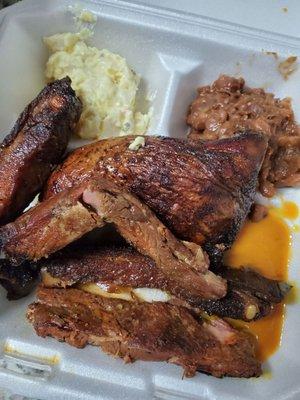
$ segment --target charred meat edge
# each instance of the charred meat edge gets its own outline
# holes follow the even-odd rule
[[[226,294],[226,281],[208,270],[208,260],[201,247],[193,243],[179,241],[158,219],[151,210],[134,196],[110,182],[96,177],[91,181],[63,192],[38,205],[25,213],[14,222],[1,228],[0,235],[2,242],[2,249],[11,261],[15,263],[20,263],[25,260],[35,261],[47,256],[69,244],[94,228],[109,223],[113,223],[123,237],[142,253],[152,258],[157,265],[174,286],[178,295],[185,291],[187,296],[214,299],[222,297]]]
[[[33,325],[38,335],[43,337],[50,336],[80,348],[88,344],[99,346],[107,353],[120,357],[129,363],[135,360],[160,361],[166,361],[183,366],[186,376],[193,376],[197,370],[219,377],[225,376],[246,377],[258,376],[262,373],[259,361],[255,357],[255,348],[251,338],[244,333],[235,330],[224,321],[217,318],[205,321],[193,316],[187,309],[165,303],[137,303],[104,298],[92,295],[76,289],[52,289],[40,287],[37,294],[38,302],[29,306],[27,317]]]
[[[24,110],[15,124],[11,132],[4,140],[0,148],[0,225],[15,219],[34,198],[39,193],[52,171],[60,162],[66,150],[70,136],[81,114],[82,106],[80,101],[71,87],[71,80],[67,77],[47,85],[36,98]]]
[[[202,143],[164,137],[146,136],[144,146],[135,151],[129,148],[135,136],[123,137],[98,141],[75,150],[51,176],[45,189],[44,198],[48,198],[67,188],[75,186],[86,180],[96,171],[104,177],[124,187],[149,206],[159,218],[178,238],[199,244],[206,250],[212,263],[219,263],[223,253],[233,242],[249,211],[256,192],[258,174],[266,151],[267,141],[262,135],[252,132],[246,132],[231,138]]]
[[[213,300],[203,300],[187,298],[190,303],[185,303],[185,293],[183,292],[181,298],[176,297],[176,291],[152,259],[127,246],[112,246],[100,247],[95,245],[82,248],[80,244],[75,244],[39,262],[39,266],[42,270],[42,280],[44,285],[48,287],[83,287],[82,285],[94,283],[108,286],[108,292],[117,294],[130,288],[145,288],[158,289],[173,295],[168,301],[191,308],[198,312],[206,311],[209,315],[213,314],[223,317],[228,317],[247,321],[261,318],[270,312],[274,304],[282,301],[290,286],[282,282],[268,279],[248,268],[233,269],[224,265],[218,269],[222,277],[228,279],[228,294],[221,299]]]
[[[9,261],[4,259],[0,259],[0,284],[5,288],[7,292],[7,296],[8,300],[16,300],[25,296],[32,292],[36,285],[39,279],[39,270],[38,266],[31,264],[27,262],[20,266],[16,266],[12,265]]]

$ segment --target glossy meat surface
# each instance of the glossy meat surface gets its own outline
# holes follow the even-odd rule
[[[163,303],[138,303],[112,299],[92,295],[76,289],[52,289],[40,287],[37,294],[38,301],[29,307],[27,316],[38,334],[43,337],[50,336],[80,348],[88,344],[99,346],[107,353],[121,357],[128,363],[136,360],[159,361],[167,361],[182,366],[186,376],[193,376],[197,370],[219,377],[226,375],[240,377],[249,377],[261,375],[261,367],[255,356],[253,341],[243,333],[235,330],[222,320],[202,321],[197,319],[185,308]]]
[[[247,291],[256,297],[264,301],[271,303],[280,303],[291,288],[289,284],[266,278],[252,269],[244,267],[242,268],[236,268],[222,267],[220,269],[220,273],[229,283],[231,285],[238,289]]]
[[[127,287],[143,287],[173,290],[169,287],[167,278],[156,265],[152,259],[140,253],[130,246],[110,246],[104,247],[100,246],[96,246],[81,248],[76,248],[72,246],[54,254],[46,259],[40,260],[39,265],[44,272],[55,278],[58,286],[65,287],[87,283],[102,283],[112,285]]]
[[[47,85],[41,92],[25,109],[18,119],[11,132],[4,140],[0,148],[0,224],[7,223],[19,215],[41,189],[52,171],[60,161],[66,150],[71,133],[81,114],[81,103],[70,86],[71,81],[68,77]]]
[[[108,181],[95,176],[91,181],[62,192],[38,205],[25,213],[14,222],[0,228],[1,245],[2,251],[9,257],[12,262],[19,263],[26,260],[36,261],[51,254],[71,243],[96,227],[109,223],[113,223],[124,238],[142,253],[154,260],[158,267],[174,286],[174,290],[179,294],[183,291],[191,297],[212,298],[220,298],[226,294],[226,282],[208,270],[208,260],[201,247],[195,244],[178,240],[158,219],[150,209],[130,193]]]
[[[85,187],[80,186],[62,193],[30,209],[13,222],[6,225],[0,228],[1,249],[13,264],[19,265],[23,262],[30,261],[36,261],[51,254],[77,239],[93,229],[104,224],[101,218],[98,218],[97,214],[91,210],[86,208],[80,201]]]
[[[233,269],[223,266],[219,269],[223,277],[228,279],[228,292],[226,296],[217,300],[204,300],[193,298],[188,293],[180,292],[178,298],[176,289],[157,266],[152,259],[139,253],[131,247],[125,246],[92,247],[78,248],[72,246],[46,259],[40,261],[39,265],[42,269],[42,281],[45,286],[58,287],[69,287],[93,283],[107,286],[109,292],[117,295],[120,291],[132,288],[153,288],[162,290],[173,295],[169,301],[189,307],[195,307],[210,314],[244,320],[251,320],[260,318],[266,315],[271,311],[273,304],[281,302],[289,288],[286,284],[268,279],[249,269]]]
[[[211,257],[222,252],[231,245],[247,215],[254,198],[258,175],[266,149],[266,139],[260,135],[249,132],[233,138],[194,144],[183,140],[159,137],[145,137],[145,146],[134,151],[128,148],[134,137],[125,137],[99,141],[78,149],[72,153],[60,167],[50,177],[44,197],[48,198],[66,188],[78,184],[86,179],[95,171],[99,174],[124,186],[146,203],[177,237],[203,245]]]
[[[210,315],[216,314],[222,317],[226,317],[248,321],[260,319],[269,314],[273,308],[275,304],[282,302],[285,296],[291,288],[287,283],[269,279],[261,275],[255,271],[249,268],[232,268],[222,265],[218,269],[218,273],[227,280],[228,288],[227,294],[224,298],[216,300],[206,300],[199,302],[198,307],[202,308]]]

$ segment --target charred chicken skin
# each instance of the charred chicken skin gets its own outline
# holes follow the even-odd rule
[[[218,269],[223,252],[231,246],[253,203],[260,171],[270,157],[270,141],[264,133],[253,132],[250,125],[236,130],[232,136],[219,140],[199,141],[197,136],[185,140],[147,136],[136,145],[136,137],[131,136],[99,141],[75,150],[51,176],[41,196],[42,202],[13,221],[40,190],[66,150],[69,137],[81,114],[81,103],[71,88],[69,77],[48,85],[24,111],[10,134],[3,142],[0,156],[0,224],[9,223],[0,228],[1,249],[7,257],[0,265],[0,282],[8,289],[10,298],[18,298],[28,293],[36,282],[39,269],[42,268],[42,282],[37,293],[37,301],[29,306],[27,316],[39,336],[51,336],[80,348],[88,344],[99,346],[107,353],[117,355],[129,362],[139,359],[170,362],[182,366],[186,376],[193,376],[198,370],[216,376],[251,377],[261,375],[260,362],[256,359],[254,342],[248,335],[233,328],[218,316],[252,321],[268,314],[274,303],[279,303],[289,289],[288,285],[267,279],[248,269],[236,271],[224,266]],[[64,248],[89,232],[108,225],[112,225],[129,244],[121,248],[87,248],[74,252]],[[98,293],[95,287],[108,284],[110,294],[122,289],[155,289],[167,294],[167,300],[154,301],[118,298]],[[217,275],[209,269],[209,255],[211,259]],[[86,285],[94,287],[93,292]]]
[[[15,219],[40,191],[52,171],[60,162],[66,150],[71,133],[80,117],[82,105],[71,87],[69,78],[65,78],[47,85],[36,98],[24,110],[15,124],[11,132],[4,140],[0,148],[0,225]]]
[[[148,205],[168,228],[179,238],[202,245],[209,255],[212,261],[231,245],[248,213],[256,191],[257,179],[265,154],[267,143],[266,138],[259,134],[249,132],[231,138],[203,143],[189,143],[185,140],[157,137],[145,137],[145,145],[134,151],[128,148],[135,138],[131,136],[99,141],[75,150],[51,176],[44,194],[45,199],[49,198],[65,189],[79,184],[91,176],[94,172],[124,187]]]

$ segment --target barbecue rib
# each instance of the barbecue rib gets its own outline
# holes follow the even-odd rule
[[[57,166],[66,150],[70,135],[80,116],[81,110],[81,103],[70,86],[71,81],[68,77],[47,85],[41,92],[25,109],[18,119],[11,132],[4,140],[0,148],[0,224],[7,223],[19,215],[41,189],[53,169]]]
[[[207,322],[196,318],[187,309],[165,303],[146,303],[130,302],[95,296],[77,289],[52,289],[40,287],[37,294],[38,302],[29,306],[27,316],[33,325],[38,335],[44,337],[49,336],[65,341],[74,346],[81,348],[88,344],[99,346],[107,353],[121,357],[128,363],[138,359],[152,361],[166,361],[183,366],[186,376],[193,376],[197,370],[219,377],[226,375],[237,377],[249,377],[261,375],[261,368],[259,363],[255,358],[254,345],[247,335],[232,328],[225,322],[219,319],[213,319]]]
[[[131,150],[127,147],[135,140],[132,136],[99,141],[75,150],[57,170],[50,177],[44,198],[48,198],[66,188],[76,185],[85,180],[96,170],[102,176],[124,186],[149,206],[169,229],[179,238],[203,245],[212,258],[221,253],[232,244],[252,204],[257,184],[257,179],[266,148],[266,138],[258,134],[248,132],[242,135],[227,139],[193,144],[183,140],[158,137],[145,137],[145,145],[137,150]]]
[[[12,262],[19,263],[25,260],[35,261],[52,253],[64,247],[95,227],[110,223],[114,224],[122,236],[142,253],[150,257],[156,262],[157,266],[170,281],[179,296],[184,292],[185,296],[206,298],[213,299],[223,297],[226,293],[226,285],[225,281],[208,270],[208,261],[200,246],[193,243],[180,241],[162,224],[148,207],[139,201],[136,197],[104,179],[94,177],[92,181],[88,181],[63,192],[47,200],[26,212],[13,223],[8,224],[0,229],[0,235],[2,243],[2,249]]]
[[[280,303],[290,286],[266,278],[248,269],[240,269],[236,270],[223,266],[220,270],[221,274],[228,279],[228,294],[220,300],[206,300],[186,298],[185,293],[181,293],[181,298],[177,297],[176,291],[162,272],[150,258],[139,253],[129,246],[87,247],[79,249],[77,244],[55,254],[49,258],[42,260],[38,263],[42,270],[42,281],[44,286],[61,288],[76,287],[97,294],[126,299],[132,301],[136,299],[140,301],[151,301],[152,292],[144,288],[157,289],[153,294],[161,301],[168,301],[174,304],[179,304],[189,308],[194,307],[201,311],[220,316],[246,320],[258,319],[268,314],[272,307],[273,303]]]

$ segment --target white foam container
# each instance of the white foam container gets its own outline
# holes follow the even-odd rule
[[[213,81],[221,73],[243,76],[250,86],[263,87],[281,97],[292,96],[295,113],[300,121],[300,70],[296,71],[286,82],[278,72],[276,59],[261,50],[275,51],[283,58],[292,55],[299,55],[300,40],[292,37],[268,33],[189,14],[118,1],[77,1],[82,6],[97,14],[98,18],[92,43],[99,48],[105,47],[126,57],[129,63],[143,78],[142,90],[158,91],[153,103],[154,115],[150,132],[177,137],[184,137],[187,131],[185,120],[187,108],[194,97],[196,87]],[[182,379],[181,368],[165,363],[152,363],[138,362],[127,366],[119,359],[115,359],[90,346],[81,351],[51,338],[43,339],[37,336],[25,318],[26,306],[33,301],[34,295],[11,303],[6,300],[4,291],[0,292],[0,375],[0,399],[8,398],[12,399],[33,398],[52,400],[63,399],[79,399],[90,400],[103,399],[146,400],[150,399],[237,400],[300,400],[300,304],[294,304],[287,307],[286,320],[280,349],[269,359],[264,369],[272,372],[269,378],[248,379],[216,378],[200,374],[192,379]],[[25,105],[34,98],[44,85],[43,69],[48,56],[42,41],[43,36],[75,29],[74,22],[66,7],[74,1],[46,0],[26,0],[0,12],[0,131],[4,137]],[[300,235],[296,233],[293,237],[293,254],[290,266],[290,277],[292,281],[300,282]],[[300,203],[300,190],[283,190],[284,196]],[[55,365],[48,361],[53,357],[59,360]],[[5,397],[5,390],[12,394]]]

